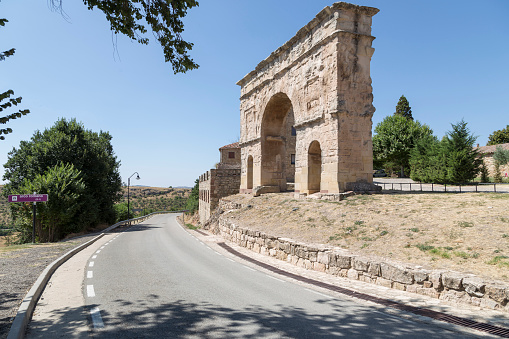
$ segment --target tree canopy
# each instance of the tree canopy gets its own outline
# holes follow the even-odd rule
[[[4,110],[8,109],[21,103],[23,97],[14,97],[14,90],[10,89],[0,94],[0,114],[5,114]],[[4,116],[0,116],[0,124],[4,125],[11,120],[19,118],[30,113],[29,109],[20,109],[16,112],[10,113]],[[12,56],[15,52],[14,47],[8,50],[0,53],[0,61],[4,61],[8,57]],[[12,133],[12,128],[0,128],[0,140],[6,140],[4,135]],[[6,19],[0,19],[0,26],[4,26],[9,21]],[[3,101],[7,101],[3,103]]]
[[[149,25],[153,33],[163,49],[165,61],[171,63],[174,73],[184,73],[199,67],[190,57],[188,53],[192,48],[193,44],[185,41],[181,35],[185,28],[182,20],[186,15],[188,9],[200,5],[194,0],[142,0],[82,0],[89,10],[97,8],[103,12],[110,24],[111,31],[116,34],[120,33],[142,44],[148,44],[150,40],[146,37],[147,29],[144,24]],[[62,12],[62,0],[50,0],[53,8]]]
[[[507,125],[506,128],[499,130],[494,131],[490,136],[489,136],[487,145],[494,145],[506,143],[509,143],[509,125]]]
[[[3,179],[8,181],[3,190],[4,195],[17,194],[23,191],[29,181],[35,182],[37,178],[47,175],[48,170],[58,166],[72,165],[73,171],[79,172],[78,179],[82,180],[85,187],[84,191],[80,196],[81,205],[72,221],[75,225],[73,230],[82,230],[101,222],[113,222],[115,218],[114,203],[120,199],[121,185],[121,179],[118,171],[120,163],[114,154],[111,142],[112,137],[106,132],[93,132],[84,128],[83,124],[79,123],[74,119],[69,121],[62,119],[56,122],[54,126],[42,132],[36,131],[30,141],[21,141],[19,148],[14,148],[8,155],[8,162],[4,165],[5,173]]]
[[[373,152],[375,161],[379,162],[390,163],[400,168],[402,176],[405,168],[409,167],[410,152],[418,140],[424,137],[432,135],[432,131],[429,126],[407,118],[401,115],[392,115],[387,117],[375,127],[375,134],[373,137]]]
[[[194,214],[199,208],[199,179],[197,179],[196,178],[194,187],[193,187],[190,195],[187,200],[185,208],[187,209],[189,214]]]
[[[18,190],[18,194],[31,194],[34,192],[41,194],[48,194],[48,202],[38,204],[36,222],[36,232],[39,242],[45,242],[58,240],[67,234],[81,231],[79,225],[72,221],[77,217],[83,203],[82,195],[85,193],[85,185],[80,177],[80,172],[76,170],[72,164],[65,164],[61,163],[50,168],[42,174],[38,174],[31,180],[25,179]],[[23,243],[31,240],[32,208],[29,204],[11,204],[11,208],[14,218],[19,219],[17,224],[23,226],[18,228],[18,242]]]
[[[413,120],[412,111],[408,101],[404,95],[402,95],[397,103],[395,115],[399,115],[411,120]]]
[[[452,124],[452,130],[448,132],[440,142],[435,136],[429,136],[418,141],[415,148],[411,152],[410,162],[411,176],[413,180],[424,182],[447,183],[465,183],[470,181],[476,177],[481,168],[482,161],[479,157],[477,151],[473,148],[476,138],[469,130],[466,123],[462,120],[456,124]]]

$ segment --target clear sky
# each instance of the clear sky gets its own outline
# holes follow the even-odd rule
[[[191,55],[201,68],[184,74],[174,75],[170,64],[165,63],[161,48],[153,37],[149,46],[141,45],[121,36],[113,36],[102,11],[88,11],[81,1],[62,0],[67,19],[50,10],[46,0],[0,0],[0,17],[9,19],[9,23],[0,29],[0,51],[16,47],[16,54],[0,63],[0,92],[10,89],[23,98],[22,107],[31,109],[31,114],[7,124],[15,131],[0,142],[0,164],[7,162],[7,153],[21,141],[30,139],[36,129],[50,128],[58,118],[75,118],[93,131],[108,131],[113,137],[113,147],[121,165],[120,172],[124,183],[136,170],[142,179],[130,183],[153,186],[192,186],[195,179],[219,161],[219,147],[238,140],[240,120],[239,105],[240,88],[236,83],[311,20],[322,9],[334,1],[258,0],[201,0],[199,7],[190,10],[185,20],[185,39],[194,43]],[[373,17],[374,53],[371,66],[376,111],[373,117],[373,127],[393,111],[399,98],[403,93],[410,102],[414,118],[430,126],[438,137],[442,137],[454,123],[464,119],[480,144],[485,145],[491,133],[509,124],[509,65],[509,0],[432,0],[420,1],[398,0],[359,0],[352,3],[379,8],[380,12]]]

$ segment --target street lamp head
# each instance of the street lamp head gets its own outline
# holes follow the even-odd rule
[[[136,180],[140,180],[141,179],[139,175],[139,173],[136,178]]]

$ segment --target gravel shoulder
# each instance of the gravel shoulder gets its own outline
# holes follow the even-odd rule
[[[45,268],[56,259],[70,250],[90,240],[98,234],[92,234],[55,243],[2,247],[0,248],[0,338],[2,339],[7,337],[12,322],[23,298]]]
[[[278,237],[283,237],[310,244],[320,244],[347,249],[353,253],[384,258],[394,261],[419,265],[429,269],[444,269],[473,274],[491,280],[509,281],[509,194],[493,193],[417,193],[387,193],[371,195],[356,195],[339,202],[308,199],[295,200],[292,193],[266,194],[255,198],[250,195],[241,194],[228,197],[230,201],[242,204],[243,208],[225,213],[235,224]]]

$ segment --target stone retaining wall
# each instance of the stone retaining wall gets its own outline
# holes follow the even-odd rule
[[[322,245],[311,245],[298,242],[291,239],[276,237],[257,231],[250,230],[236,225],[223,214],[219,218],[219,231],[224,239],[261,254],[271,256],[304,268],[384,286],[390,288],[424,295],[446,301],[458,303],[465,303],[491,309],[496,309],[509,312],[509,285],[503,282],[487,281],[473,275],[449,271],[431,270],[425,270],[418,266],[391,262],[381,258],[373,258],[352,254],[345,250],[339,248]],[[224,211],[241,208],[241,206],[222,199],[219,206]]]

